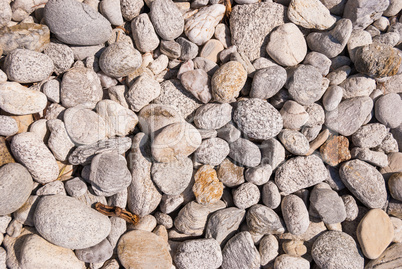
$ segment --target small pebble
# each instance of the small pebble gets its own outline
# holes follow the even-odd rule
[[[291,234],[298,235],[305,233],[307,230],[310,222],[309,219],[309,214],[305,204],[302,199],[295,195],[287,195],[282,199],[281,209],[286,226],[287,229]]]
[[[271,66],[266,68],[262,68],[256,71],[253,78],[250,94],[250,98],[255,98],[266,99],[270,98],[276,94],[285,84],[287,77],[286,71],[283,67],[277,66]]]
[[[205,129],[218,129],[230,122],[232,113],[232,106],[226,103],[222,104],[210,103],[212,104],[206,104],[197,109],[194,116],[194,123],[198,128]]]
[[[234,203],[237,207],[241,209],[245,209],[257,204],[260,198],[260,192],[257,186],[251,183],[247,182],[248,183],[244,183],[234,190],[233,195],[233,199]]]

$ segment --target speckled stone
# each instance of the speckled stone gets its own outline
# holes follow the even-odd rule
[[[218,242],[214,239],[198,239],[196,240],[190,240],[186,241],[179,245],[174,256],[175,264],[177,268],[184,269],[198,268],[203,269],[214,269],[219,268],[222,263],[222,255],[220,247]]]
[[[237,234],[229,240],[222,251],[223,258],[222,269],[243,268],[259,268],[261,259],[260,255],[254,244],[250,233],[245,231]]]
[[[14,135],[15,134],[18,132],[18,125],[16,121],[16,120],[11,117],[2,115],[0,115],[0,136],[5,136],[5,137]]]
[[[315,0],[307,2],[303,2],[302,0],[293,0],[289,2],[288,14],[287,12],[289,18],[292,22],[305,28],[310,29],[324,30],[330,28],[336,21],[335,17],[331,16],[330,12],[324,5],[321,1]]]
[[[349,141],[346,137],[342,136],[330,136],[320,148],[320,150],[321,156],[324,162],[332,166],[335,166],[342,162],[346,161],[350,159],[351,159],[351,154],[349,150]]]
[[[184,20],[182,14],[173,1],[169,0],[168,1],[162,0],[154,0],[151,7],[150,18],[157,34],[164,40],[172,40],[180,36],[184,29]]]
[[[211,104],[206,104],[198,108],[195,113],[194,118],[194,123],[198,128],[203,129],[218,129],[222,127],[231,121],[232,111],[232,106],[226,103],[222,104],[210,103]]]
[[[233,161],[228,158],[226,158],[220,165],[217,172],[218,172],[218,178],[222,181],[224,185],[228,187],[232,187],[237,186],[241,184],[245,181],[244,176],[244,168],[240,166],[237,166]]]
[[[284,228],[282,224],[279,216],[271,209],[261,204],[257,204],[252,206],[248,210],[246,215],[247,225],[252,233],[265,234],[274,234],[284,232]]]
[[[197,171],[194,176],[195,181],[192,189],[196,198],[196,201],[201,204],[212,204],[217,202],[221,197],[223,193],[223,183],[218,180],[217,174],[213,166],[207,165],[202,165]]]
[[[310,224],[308,211],[302,199],[295,195],[287,195],[282,199],[281,209],[286,226],[287,229],[291,234],[298,235],[302,234],[306,232]]]

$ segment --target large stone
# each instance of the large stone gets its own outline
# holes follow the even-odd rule
[[[282,233],[284,232],[284,228],[280,218],[273,210],[265,206],[260,204],[256,204],[251,207],[247,212],[246,217],[248,227],[252,233],[263,234],[271,234]]]
[[[245,268],[255,269],[260,267],[260,255],[258,251],[254,245],[251,234],[248,232],[240,232],[230,239],[227,243],[222,251],[223,258],[222,269]]]
[[[398,94],[394,93],[389,93],[378,98],[375,104],[375,115],[378,121],[390,128],[398,128],[402,124],[402,120],[400,116],[399,116],[402,112],[402,98]]]
[[[205,232],[205,238],[212,238],[216,239],[220,243],[225,242],[232,234],[236,232],[244,218],[245,214],[245,210],[234,207],[230,207],[225,209],[219,210],[211,215],[208,220]]]
[[[343,16],[351,20],[353,24],[353,29],[364,29],[368,26],[373,22],[379,19],[384,11],[388,8],[389,4],[389,0],[381,0],[377,1],[369,0],[351,0],[346,3]]]
[[[184,27],[184,20],[182,14],[173,1],[169,0],[156,0],[152,2],[151,11],[149,15],[156,32],[163,40],[172,40],[180,36],[183,31]]]
[[[195,181],[192,189],[196,198],[196,201],[201,204],[212,204],[218,202],[222,196],[223,192],[223,183],[218,179],[217,174],[215,170],[212,166],[208,165],[202,165],[197,171],[194,176]]]
[[[139,15],[132,20],[131,25],[132,33],[135,44],[139,51],[144,52],[151,52],[158,47],[160,42],[158,37],[148,15],[144,13]]]
[[[305,28],[310,29],[324,30],[329,28],[335,23],[336,19],[330,15],[330,12],[324,5],[320,0],[313,0],[306,2],[302,0],[294,0],[290,1],[287,15],[292,22]]]
[[[219,244],[216,240],[212,239],[199,239],[197,240],[189,240],[184,242],[177,247],[176,253],[174,258],[176,266],[181,269],[190,269],[194,268],[205,269],[214,269],[219,268],[222,263],[222,255],[221,250]]]
[[[151,104],[146,106],[142,109],[138,115],[139,119],[139,125],[141,129],[144,133],[153,137],[157,131],[161,130],[164,127],[170,124],[183,121],[183,119],[177,110],[173,107],[169,105],[155,104]]]
[[[282,199],[281,209],[286,226],[287,229],[291,234],[298,235],[304,234],[308,228],[310,223],[309,218],[309,214],[305,204],[301,198],[295,195],[287,195]]]

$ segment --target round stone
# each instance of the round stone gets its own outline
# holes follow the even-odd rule
[[[232,106],[226,103],[224,104],[209,103],[211,104],[206,104],[197,109],[195,113],[194,119],[194,123],[198,128],[203,129],[218,129],[222,127],[231,121],[232,110]]]
[[[320,185],[316,185],[316,186],[311,192],[309,200],[310,202],[310,210],[312,210],[322,219],[325,224],[334,224],[343,222],[346,218],[346,211],[345,206],[343,201],[336,192],[331,189],[327,189],[318,187]]]
[[[268,99],[275,95],[285,84],[287,77],[286,71],[283,67],[279,66],[272,66],[257,70],[254,75],[250,92],[250,97],[253,98]]]
[[[12,118],[12,117],[0,115],[0,136],[5,136],[5,137],[14,135],[15,134],[18,132],[18,125],[15,119]]]
[[[192,189],[196,198],[196,201],[201,204],[206,205],[216,203],[222,197],[223,191],[223,183],[218,179],[217,174],[213,166],[209,165],[202,165],[197,171],[194,176],[195,181]]]
[[[215,269],[219,268],[222,263],[222,255],[219,243],[214,239],[198,239],[196,240],[190,240],[186,241],[179,245],[176,251],[174,258],[175,263],[178,268],[185,269],[199,268],[200,269]]]
[[[287,100],[284,104],[281,110],[280,111],[283,121],[283,127],[288,129],[292,129],[296,130],[300,128],[307,122],[309,118],[309,114],[306,112],[305,108],[296,102],[291,100]]]
[[[271,209],[263,205],[259,204],[255,204],[248,210],[246,215],[247,225],[252,232],[262,234],[272,234],[284,232],[284,228],[282,224],[279,216]]]
[[[152,24],[148,14],[143,13],[135,17],[131,22],[131,26],[133,38],[136,46],[140,51],[144,53],[147,52],[151,52],[158,47],[159,43],[159,39],[155,32],[154,26]]]
[[[257,186],[251,183],[246,182],[239,186],[233,193],[233,201],[236,206],[237,207],[241,209],[245,209],[257,204],[260,198],[260,192]]]
[[[282,254],[275,259],[274,266],[275,269],[288,269],[292,268],[303,269],[309,269],[310,265],[309,261],[301,257],[297,257],[292,255],[286,254]]]
[[[245,172],[245,178],[247,181],[252,183],[258,186],[267,183],[272,173],[272,169],[271,165],[267,164],[263,164],[256,167],[248,168]]]
[[[33,182],[32,178],[27,169],[23,166],[17,163],[10,163],[3,165],[0,169],[0,215],[6,215],[12,213],[18,209],[26,202],[29,197],[33,187]]]
[[[229,155],[234,161],[240,163],[238,164],[243,165],[249,167],[255,167],[260,164],[261,160],[261,153],[257,145],[252,142],[248,140],[243,138],[239,138],[234,142],[229,145],[230,149]]]
[[[310,224],[309,215],[308,211],[304,202],[302,199],[295,195],[287,195],[282,199],[281,209],[285,223],[287,228],[290,233],[296,235],[300,235],[306,232]]]
[[[111,224],[109,218],[91,208],[74,198],[61,195],[43,196],[38,203],[35,211],[34,220],[35,227],[41,236],[53,244],[63,247],[73,249],[81,249],[93,246],[97,244],[106,238],[110,232],[111,228]]]
[[[237,107],[234,112],[233,119],[239,128],[244,134],[253,139],[264,140],[274,137],[280,132],[283,126],[282,118],[280,114],[272,105],[265,101],[257,98],[250,99],[244,100],[238,102]]]
[[[237,166],[233,161],[228,158],[226,158],[220,165],[217,172],[218,172],[218,178],[222,181],[224,185],[228,187],[232,187],[237,186],[241,184],[245,181],[244,176],[244,168],[240,166]]]
[[[375,116],[378,121],[391,128],[396,128],[402,124],[402,118],[398,115],[401,115],[402,111],[402,98],[396,93],[389,93],[378,98],[375,104]]]
[[[263,185],[262,192],[262,203],[272,209],[276,209],[281,203],[281,195],[278,188],[273,181],[268,181],[267,183]]]
[[[279,133],[278,137],[279,139],[287,150],[291,153],[297,155],[304,155],[309,151],[310,147],[309,142],[305,136],[301,133],[297,131],[293,130],[284,129]]]
[[[65,72],[71,67],[74,62],[74,54],[71,48],[68,46],[64,44],[52,43],[50,43],[46,48],[43,53],[50,57],[54,64],[54,70],[57,74],[61,74]]]
[[[221,164],[228,155],[230,151],[229,144],[224,140],[220,138],[211,138],[203,140],[199,148],[195,151],[194,155],[195,161],[214,166]]]
[[[140,111],[143,107],[149,104],[149,103],[160,95],[161,89],[160,84],[153,78],[147,74],[143,74],[138,78],[135,81],[131,86],[126,94],[126,98],[127,102],[132,110],[136,112]]]
[[[343,94],[343,90],[341,87],[337,86],[330,86],[326,91],[323,96],[323,101],[322,99],[323,105],[326,111],[331,111],[337,108],[342,99]]]

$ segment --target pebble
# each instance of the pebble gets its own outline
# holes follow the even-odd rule
[[[312,209],[320,218],[325,224],[334,224],[343,222],[346,218],[346,213],[345,206],[343,201],[336,192],[330,189],[319,188],[317,184],[316,186],[311,192],[309,200],[310,202],[310,210]]]
[[[184,242],[180,244],[176,251],[174,258],[175,264],[178,268],[183,269],[187,268],[214,269],[218,268],[221,266],[223,258],[222,257],[222,253],[218,242],[214,239],[199,239],[195,240],[189,240]]]
[[[183,121],[181,117],[176,109],[167,105],[151,104],[144,107],[140,112],[138,116],[139,118],[139,125],[142,131],[147,134],[150,135],[160,130],[164,127],[170,124]]]
[[[380,209],[372,209],[363,217],[358,226],[356,232],[358,241],[362,250],[363,254],[368,258],[372,260],[377,259],[384,251],[392,241],[394,234],[394,228],[392,223],[389,217],[385,212]]]
[[[213,39],[209,39],[204,45],[201,51],[200,52],[200,57],[202,57],[210,60],[214,62],[218,62],[218,55],[224,48],[222,44],[219,40]]]
[[[72,179],[67,181],[65,184],[65,189],[68,194],[73,197],[77,197],[81,196],[85,194],[88,188],[84,181],[80,178],[78,177],[76,177]]]
[[[363,96],[370,96],[370,95],[376,88],[376,84],[375,80],[364,75],[360,74],[356,75],[354,75],[349,77],[339,85],[339,86],[343,88],[343,98],[346,99]]]
[[[375,6],[373,5],[374,1],[370,0],[361,1],[357,0],[353,0],[347,2],[345,6],[343,17],[348,18],[352,21],[354,29],[364,29],[368,26],[373,22],[381,17],[382,13],[387,9],[389,5],[389,1],[379,0],[381,1],[375,1]]]
[[[128,161],[128,165],[132,174],[132,181],[128,189],[128,207],[131,212],[141,217],[149,214],[156,209],[160,202],[162,197],[151,179],[151,168],[152,164],[151,159],[151,155],[149,152],[149,138],[143,133],[138,133],[133,139],[132,147],[130,153],[131,158]]]
[[[14,135],[15,134],[18,132],[18,125],[16,121],[11,117],[2,115],[0,115],[0,135],[5,137]]]
[[[160,51],[167,56],[168,56],[168,58],[172,60],[173,59],[179,58],[181,53],[181,48],[180,44],[172,40],[168,41],[162,40],[160,46]]]
[[[357,49],[355,55],[355,64],[356,70],[364,74],[374,77],[379,78],[391,76],[397,74],[400,65],[402,60],[401,56],[398,53],[392,46],[378,43],[374,43],[372,44],[363,46]]]
[[[260,148],[262,155],[262,163],[265,163],[270,164],[273,170],[285,160],[285,150],[281,143],[277,140],[274,138],[270,138],[270,139],[263,141]]]
[[[275,269],[291,269],[295,268],[300,269],[306,269],[310,268],[310,264],[309,261],[301,257],[296,257],[292,255],[284,254],[282,254],[275,259],[274,266]]]
[[[402,111],[402,99],[398,94],[394,93],[388,93],[390,94],[383,95],[376,100],[375,105],[375,116],[379,122],[385,125],[390,128],[396,128],[402,124],[402,120],[399,116]]]
[[[216,166],[222,163],[228,155],[230,151],[229,145],[225,140],[218,138],[210,138],[202,141],[200,147],[195,151],[194,155],[194,159],[198,162],[209,165]]]
[[[197,45],[187,39],[183,37],[180,37],[176,39],[176,42],[180,45],[181,49],[180,57],[179,58],[184,61],[186,61],[194,59],[198,55],[198,51],[199,49]]]
[[[223,183],[218,180],[217,174],[213,166],[209,165],[202,165],[197,171],[194,176],[195,181],[192,189],[194,193],[197,202],[204,205],[213,204],[219,201],[222,196],[223,192]]]
[[[35,234],[24,235],[24,239],[21,243],[18,249],[19,255],[18,259],[19,265],[24,268],[84,268],[85,264],[77,258],[72,250],[52,244],[47,241],[40,236]]]
[[[307,230],[310,224],[308,211],[302,199],[295,195],[287,195],[282,199],[281,209],[282,213],[287,229],[291,234],[298,235],[304,234]]]
[[[240,166],[237,166],[233,161],[228,158],[226,158],[220,165],[217,171],[218,175],[218,178],[222,181],[225,186],[229,187],[233,187],[237,186],[241,184],[245,181],[244,176],[244,168]]]
[[[285,84],[287,77],[286,71],[283,67],[277,66],[272,66],[260,69],[255,72],[253,79],[250,93],[250,97],[253,98],[268,99],[275,95]]]
[[[56,180],[59,174],[59,170],[58,166],[54,157],[50,151],[42,141],[34,133],[26,132],[17,135],[13,137],[11,144],[11,150],[15,158],[26,167],[31,174],[34,180],[42,184],[44,184]]]
[[[132,132],[138,122],[138,118],[136,114],[132,111],[111,100],[102,100],[97,103],[96,107],[96,111],[99,116],[105,121],[106,135],[108,137],[121,136],[125,136]]]
[[[49,0],[45,6],[44,11],[44,16],[46,20],[46,24],[52,33],[56,35],[57,39],[67,44],[74,45],[97,45],[105,42],[111,36],[112,29],[109,21],[99,13],[85,4],[73,0],[69,0],[61,2],[56,0]]]
[[[157,222],[155,217],[151,215],[146,215],[139,220],[139,222],[134,225],[129,225],[131,226],[135,229],[133,230],[140,230],[152,232],[150,231],[154,230],[157,225]]]
[[[272,209],[276,209],[281,203],[281,195],[278,188],[273,181],[268,181],[267,183],[263,185],[263,187],[261,191],[262,201],[263,204]]]
[[[254,245],[251,234],[246,231],[242,232],[238,233],[229,240],[222,251],[223,261],[222,265],[222,269],[241,268],[260,268],[261,257],[257,249]]]
[[[178,160],[167,163],[153,163],[151,171],[152,179],[161,192],[168,195],[178,195],[182,193],[187,187],[190,183],[192,177],[193,171],[193,165],[191,159],[187,158],[179,158]]]
[[[132,35],[137,49],[143,53],[147,52],[151,52],[158,47],[159,43],[159,39],[155,32],[154,26],[152,24],[148,14],[140,14],[134,18],[131,22]]]
[[[362,161],[358,160],[352,160],[343,164],[340,169],[340,174],[342,181],[352,194],[366,206],[369,208],[381,208],[385,205],[387,198],[387,194],[384,180],[381,174],[372,166]]]
[[[341,19],[335,23],[335,27],[331,30],[322,32],[313,32],[308,35],[306,39],[309,48],[313,51],[315,51],[323,54],[329,58],[333,58],[339,55],[343,50],[346,46],[350,36],[352,32],[352,22],[348,19]]]
[[[264,266],[268,265],[271,262],[278,256],[279,246],[278,241],[274,235],[270,234],[268,234],[263,237],[260,241],[259,246],[259,251],[261,259],[261,265]]]
[[[97,75],[92,69],[79,66],[77,66],[68,70],[63,76],[61,84],[60,97],[62,105],[66,108],[73,107],[77,105],[82,104],[91,109],[95,107],[96,103],[102,99],[103,93],[101,84],[99,79]]]
[[[320,148],[320,153],[323,160],[323,161],[331,166],[335,166],[342,162],[346,161],[350,159],[351,159],[351,154],[349,150],[349,141],[346,137],[342,136],[330,136],[323,144]]]
[[[164,40],[172,40],[180,36],[184,29],[184,20],[182,15],[180,11],[176,6],[171,0],[166,1],[162,0],[156,0],[152,2],[151,10],[149,14],[151,20],[157,34]]]
[[[277,135],[281,130],[283,126],[282,118],[280,114],[272,105],[267,102],[260,99],[254,98],[245,100],[239,101],[236,108],[234,113],[233,118],[238,127],[244,134],[253,139],[264,140],[271,138]]]
[[[234,7],[231,13],[229,24],[230,26],[232,45],[236,45],[238,49],[238,52],[243,52],[251,62],[258,58],[265,55],[265,49],[268,42],[268,34],[276,27],[284,24],[285,14],[285,6],[276,3],[264,2],[246,5],[238,5]]]
[[[267,234],[273,234],[283,232],[284,230],[280,217],[271,209],[263,205],[259,204],[255,204],[248,210],[246,215],[247,225],[252,233]]]
[[[320,71],[323,76],[325,76],[329,73],[330,67],[332,63],[331,61],[328,57],[321,53],[315,52],[311,52],[307,54],[303,62],[303,64],[310,65],[314,66],[316,68]]]
[[[291,23],[288,23],[281,25],[272,32],[266,49],[269,56],[273,59],[279,64],[285,66],[292,66],[296,65],[302,61],[305,57],[307,53],[307,46],[306,42],[302,33],[295,24]]]
[[[172,266],[172,259],[169,253],[169,244],[160,237],[148,231],[135,230],[125,233],[120,239],[117,248],[117,254],[122,265],[126,268],[146,268],[155,267],[163,269],[170,269]]]
[[[102,71],[107,75],[113,77],[123,77],[128,75],[132,73],[141,66],[142,61],[141,54],[128,43],[123,41],[119,41],[121,42],[116,42],[110,45],[104,50],[99,58],[99,65]]]
[[[323,105],[326,111],[331,111],[337,108],[342,99],[343,93],[343,88],[342,88],[338,86],[332,86],[327,89],[323,96]]]
[[[352,98],[342,101],[336,109],[331,111],[326,112],[325,119],[325,125],[330,129],[344,136],[349,136],[356,132],[363,124],[370,113],[373,107],[373,102],[371,98],[366,96],[367,97],[358,97]]]
[[[128,108],[128,105],[124,96],[124,95],[126,88],[124,85],[117,85],[108,88],[108,94],[110,99],[118,103],[124,107]]]
[[[233,201],[236,206],[237,207],[241,209],[246,209],[252,206],[257,204],[260,199],[260,192],[257,186],[254,184],[247,182],[242,184],[239,187],[233,191]]]
[[[324,5],[321,1],[317,0],[311,1],[307,4],[300,0],[292,0],[289,4],[287,15],[292,22],[305,28],[310,29],[325,30],[331,27],[336,21],[335,17],[331,16],[329,11]]]
[[[261,153],[257,145],[247,139],[239,138],[234,142],[229,144],[230,150],[229,155],[233,160],[241,165],[249,167],[254,167],[261,163]]]
[[[70,138],[77,146],[85,145],[89,145],[94,143],[100,140],[105,138],[106,134],[106,128],[104,119],[96,113],[91,110],[86,108],[82,104],[74,107],[68,108],[64,113],[64,119],[65,127]]]
[[[55,43],[51,43],[44,49],[44,54],[48,56],[53,61],[54,67],[54,72],[57,74],[61,74],[67,71],[71,67],[74,62],[74,54],[72,50],[69,46],[63,44]]]
[[[263,164],[265,165],[260,165],[256,167],[248,168],[245,172],[245,179],[249,182],[259,186],[264,184],[267,183],[272,173],[272,169],[270,165],[268,164]]]
[[[109,218],[94,210],[88,207],[83,203],[73,198],[60,195],[43,196],[36,207],[34,218],[34,223],[37,230],[45,239],[54,244],[63,247],[73,249],[81,249],[93,246],[97,244],[107,237],[110,231],[110,223]]]
[[[277,168],[275,175],[275,182],[279,189],[283,192],[288,194],[293,193],[301,189],[313,186],[325,180],[329,177],[329,173],[324,164],[320,158],[314,155],[311,155],[306,157],[296,157],[288,160],[282,165]]]
[[[350,195],[343,195],[341,197],[344,203],[346,214],[346,221],[352,221],[356,219],[358,217],[359,209],[357,205],[356,200]]]
[[[223,23],[219,23],[215,28],[215,30],[214,37],[222,43],[225,49],[231,46],[231,42],[230,29],[227,25]]]
[[[217,136],[223,139],[229,143],[231,143],[237,140],[241,135],[241,134],[240,130],[235,127],[233,123],[234,122],[230,122],[221,128],[217,130]]]
[[[49,29],[46,25],[31,23],[21,23],[16,25],[2,27],[0,30],[0,46],[3,50],[4,54],[7,54],[11,52],[16,49],[26,49],[39,52],[43,51],[50,42],[50,33]]]
[[[196,110],[194,117],[194,123],[198,128],[203,129],[219,129],[226,125],[227,123],[231,121],[232,109],[232,105],[225,103],[223,104],[211,103],[203,105]]]
[[[143,1],[135,0],[122,0],[120,1],[121,11],[122,15],[125,20],[130,21],[131,21],[140,14],[140,12],[144,5],[144,3]]]
[[[385,250],[378,258],[369,262],[366,266],[367,269],[372,269],[376,268],[383,269],[391,269],[400,266],[402,245],[401,243],[397,243],[392,245]]]
[[[235,98],[239,96],[240,91],[243,87],[246,82],[247,77],[247,73],[242,64],[236,61],[231,61],[224,64],[213,74],[211,81],[212,96],[215,101],[222,103],[226,103],[233,102]]]
[[[290,255],[300,257],[306,254],[307,252],[307,248],[303,243],[305,242],[297,240],[293,240],[291,241],[283,242],[282,247],[285,253]]]
[[[195,57],[193,63],[194,61],[194,65],[195,69],[201,69],[205,71],[209,76],[213,76],[215,72],[219,69],[219,66],[214,62],[210,60],[200,57]],[[197,53],[198,55],[198,52]]]
[[[214,238],[218,243],[222,244],[228,240],[233,232],[234,232],[239,228],[240,224],[243,220],[246,213],[244,209],[240,209],[233,207],[222,209],[217,211],[210,216],[205,230],[205,238]]]
[[[285,148],[291,153],[295,155],[304,155],[309,151],[310,147],[309,142],[305,136],[301,133],[295,130],[283,129],[278,135],[279,140],[280,140]]]
[[[182,74],[181,77],[181,82],[185,89],[191,93],[200,101],[205,104],[209,102],[210,101],[212,97],[211,92],[209,85],[209,79],[207,74],[204,70],[200,69],[189,71],[188,71]]]
[[[161,162],[170,162],[175,160],[181,157],[186,157],[193,153],[201,144],[201,136],[197,129],[190,124],[185,122],[180,123],[174,123],[167,126],[156,136],[152,142],[152,155],[156,161]]]
[[[347,78],[351,72],[351,68],[349,66],[345,65],[337,69],[330,73],[326,76],[330,81],[330,85],[332,86],[341,84]]]
[[[83,261],[87,263],[102,263],[111,258],[113,254],[113,249],[111,245],[107,239],[105,239],[96,245],[88,248],[75,250],[75,254],[79,260]]]
[[[68,155],[71,151],[75,145],[71,140],[66,131],[64,124],[61,120],[57,119],[53,119],[46,122],[48,128],[50,132],[50,135],[48,139],[48,146],[51,150],[57,160],[62,161],[67,160]]]
[[[119,0],[107,0],[99,3],[99,9],[102,14],[105,18],[109,20],[109,22],[113,25],[121,25],[124,23],[123,19]]]
[[[399,173],[395,173],[389,178],[388,183],[389,190],[392,197],[397,200],[402,201],[402,174],[400,171]]]
[[[42,89],[43,92],[47,97],[50,102],[59,103],[60,103],[60,81],[56,79],[53,79],[48,81],[43,84]]]
[[[366,148],[362,148],[354,147],[351,152],[352,158],[356,158],[360,160],[365,161],[375,166],[384,167],[388,166],[388,159],[386,154],[382,152],[374,151],[371,150]]]

